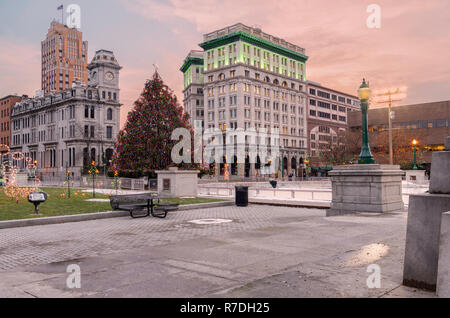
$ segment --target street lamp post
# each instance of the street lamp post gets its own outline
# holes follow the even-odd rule
[[[362,119],[362,147],[360,155],[358,161],[359,164],[374,164],[375,162],[374,158],[370,150],[368,132],[368,116],[369,102],[371,91],[368,85],[366,83],[364,78],[363,82],[358,91],[358,95],[360,99],[361,103]]]
[[[418,170],[416,159],[416,147],[417,149],[416,145],[418,144],[418,141],[415,139],[414,138],[412,142],[414,149],[414,164],[412,169],[414,170]]]

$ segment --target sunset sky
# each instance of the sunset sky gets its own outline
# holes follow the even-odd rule
[[[152,64],[157,64],[162,77],[182,101],[183,78],[179,69],[190,49],[199,49],[203,34],[240,22],[250,26],[259,25],[263,31],[304,47],[309,58],[307,65],[307,79],[355,95],[363,77],[367,78],[374,89],[395,86],[408,86],[408,97],[400,104],[406,104],[446,100],[450,100],[450,0],[369,0],[279,0],[275,1],[253,0],[80,0],[63,1],[43,0],[0,0],[0,96],[11,94],[27,94],[33,96],[36,90],[40,88],[40,43],[44,38],[52,19],[61,19],[61,14],[56,9],[61,4],[75,3],[81,6],[83,39],[89,41],[89,61],[98,49],[112,50],[123,67],[120,77],[121,99],[123,105],[121,124],[125,122],[127,113],[143,88],[146,79],[151,78],[154,71]],[[369,29],[366,25],[368,4],[378,4],[381,8],[381,29]]]

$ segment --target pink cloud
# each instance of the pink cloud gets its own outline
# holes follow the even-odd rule
[[[23,94],[34,95],[35,91],[41,87],[40,76],[40,48],[39,44],[35,45],[18,40],[14,40],[0,36],[0,47],[3,47],[0,51],[0,81],[1,85],[0,90],[0,96],[15,94],[21,95]]]
[[[450,83],[450,63],[446,54],[450,49],[450,21],[448,17],[450,2],[443,0],[430,0],[425,3],[421,0],[375,1],[381,6],[382,22],[382,29],[367,29],[366,22],[368,15],[365,8],[374,1],[363,1],[337,0],[333,1],[291,0],[266,1],[254,0],[243,1],[203,0],[171,0],[167,2],[136,0],[126,0],[123,5],[134,12],[148,18],[175,25],[181,21],[186,21],[193,24],[199,33],[206,33],[239,22],[249,25],[260,25],[265,32],[284,38],[289,41],[304,47],[310,58],[307,65],[308,79],[354,94],[363,76],[368,77],[375,88],[396,85],[406,85],[419,91],[414,93],[415,99],[420,95],[429,100],[450,98],[450,93],[433,94],[425,90],[421,91],[423,83],[440,81],[443,89]],[[185,47],[187,52],[196,47]],[[197,43],[203,41],[200,34]],[[416,102],[412,98],[404,102]],[[178,35],[184,36],[181,30]]]

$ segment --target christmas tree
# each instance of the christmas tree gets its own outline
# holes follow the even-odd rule
[[[139,98],[134,104],[134,108],[128,115],[127,122],[124,129],[119,133],[115,153],[113,157],[113,165],[120,171],[131,171],[143,173],[166,169],[171,163],[171,153],[173,146],[179,141],[171,141],[172,132],[177,128],[185,128],[190,130],[192,135],[192,129],[189,123],[189,116],[179,104],[176,97],[171,89],[166,85],[156,71],[152,79],[147,81],[144,89]]]

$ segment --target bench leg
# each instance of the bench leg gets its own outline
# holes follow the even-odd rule
[[[148,213],[141,216],[134,216],[133,214],[134,210],[130,210],[130,216],[135,219],[140,218],[148,217],[149,215]]]
[[[164,210],[164,214],[158,214],[152,213],[153,218],[154,217],[163,219],[166,218],[168,211],[166,210]]]

